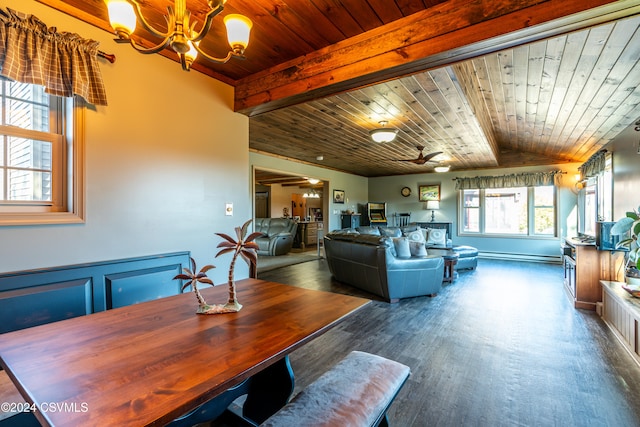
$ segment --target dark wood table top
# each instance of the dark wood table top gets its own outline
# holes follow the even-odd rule
[[[254,279],[237,281],[238,299],[244,306],[239,313],[215,315],[196,315],[197,302],[192,292],[0,335],[0,362],[27,401],[39,405],[65,405],[61,411],[35,412],[42,425],[67,426],[125,426],[162,425],[191,410],[272,364],[294,350],[330,329],[347,316],[367,304],[369,300],[343,295],[305,289]],[[227,285],[201,290],[209,304],[227,302]]]

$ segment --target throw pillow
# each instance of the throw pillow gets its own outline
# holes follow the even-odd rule
[[[446,230],[442,229],[429,229],[427,243],[429,245],[446,246]]]
[[[394,245],[396,252],[398,258],[410,258],[411,256],[410,248],[408,239],[405,237],[398,237],[393,239]]]
[[[411,241],[420,242],[424,242],[425,240],[423,235],[421,231],[415,230],[417,231],[413,231],[407,234],[407,238]]]
[[[427,256],[427,252],[425,244],[425,242],[421,241],[411,241],[409,242],[411,255],[413,257],[425,257]]]

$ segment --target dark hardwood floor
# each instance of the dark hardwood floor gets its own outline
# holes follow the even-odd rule
[[[561,266],[535,263],[480,260],[478,270],[459,273],[459,278],[434,298],[424,297],[405,300],[393,305],[377,300],[330,331],[292,354],[291,361],[296,377],[296,393],[352,350],[362,350],[400,361],[412,369],[411,377],[399,394],[389,412],[391,424],[398,426],[640,426],[640,369],[595,313],[572,308],[563,290]],[[260,278],[308,288],[375,298],[370,295],[332,280],[324,260],[320,259],[259,274]]]

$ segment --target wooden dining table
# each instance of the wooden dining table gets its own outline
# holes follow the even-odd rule
[[[246,279],[237,282],[238,299],[244,306],[238,313],[198,315],[196,298],[191,292],[8,333],[0,335],[0,362],[40,423],[49,426],[131,426],[164,425],[214,403],[215,407],[222,408],[241,393],[247,393],[244,416],[258,424],[283,406],[293,391],[293,379],[287,355],[327,331],[371,301],[362,298],[301,288],[257,279]],[[208,303],[225,303],[228,296],[228,286],[217,286],[200,290]]]

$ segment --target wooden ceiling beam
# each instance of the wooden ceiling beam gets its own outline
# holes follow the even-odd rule
[[[240,80],[236,83],[235,98],[235,111],[251,116],[408,75],[526,43],[573,31],[639,13],[640,7],[638,0],[497,0],[490,2],[479,0],[451,0],[414,14]]]

